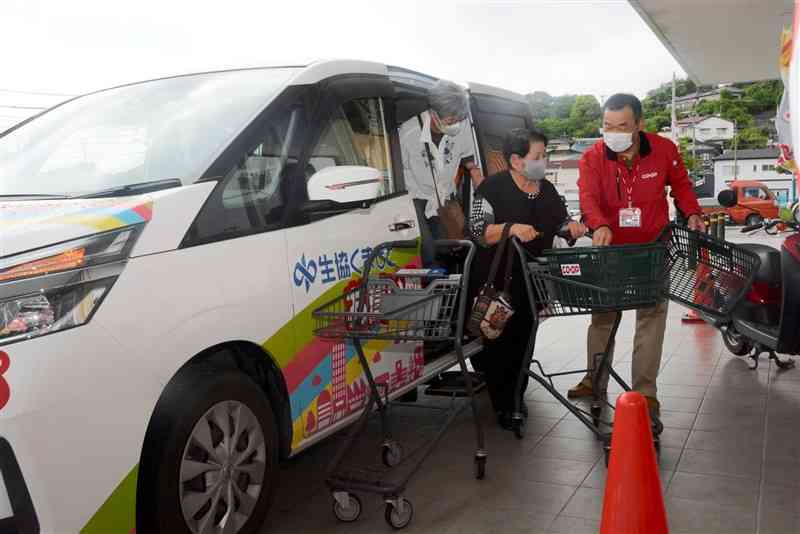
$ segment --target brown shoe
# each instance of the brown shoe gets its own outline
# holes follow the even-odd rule
[[[591,385],[587,385],[583,382],[581,382],[567,391],[567,397],[571,399],[593,397],[594,393],[593,389]]]
[[[660,405],[659,401],[655,398],[651,397],[645,397],[648,405],[648,409],[650,414],[656,418],[660,418]]]

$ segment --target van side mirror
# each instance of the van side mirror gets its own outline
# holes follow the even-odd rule
[[[717,197],[717,199],[720,205],[727,208],[735,206],[737,203],[737,195],[735,190],[731,189],[721,190]]]
[[[330,166],[322,169],[313,174],[307,181],[308,200],[313,201],[331,201],[342,204],[375,200],[379,195],[384,179],[382,172],[374,168],[362,166]]]

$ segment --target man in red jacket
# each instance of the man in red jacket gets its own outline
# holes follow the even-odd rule
[[[700,208],[689,177],[677,148],[673,142],[657,135],[643,132],[642,103],[633,95],[615,94],[604,103],[603,140],[587,150],[580,161],[578,186],[584,222],[594,231],[593,242],[595,246],[648,243],[654,240],[670,220],[666,189],[668,185],[678,207],[688,219],[688,227],[701,231],[705,230]],[[633,389],[643,394],[647,399],[651,414],[660,415],[656,383],[661,361],[668,306],[666,301],[653,308],[637,309],[632,368]],[[616,316],[615,312],[593,314],[587,337],[589,369],[593,364],[593,355],[604,351]],[[587,376],[567,393],[571,399],[593,395],[591,379]]]

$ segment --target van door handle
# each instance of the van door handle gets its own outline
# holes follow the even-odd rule
[[[414,228],[415,224],[413,220],[406,220],[404,221],[400,221],[389,225],[389,231],[392,232],[407,230]]]

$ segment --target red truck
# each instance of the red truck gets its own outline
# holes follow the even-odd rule
[[[779,218],[779,206],[774,194],[768,188],[765,184],[752,180],[737,180],[729,183],[729,187],[737,193],[737,205],[728,208],[717,206],[702,207],[705,214],[725,212],[732,223],[740,225],[753,225],[764,219]]]

